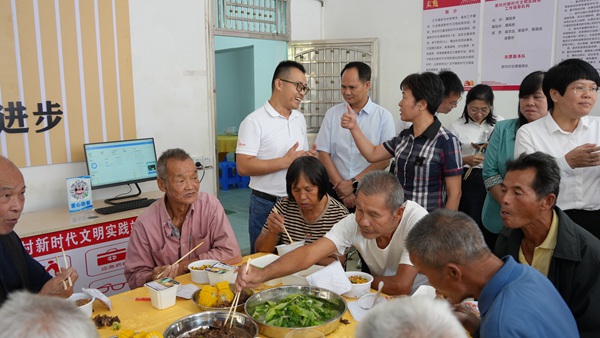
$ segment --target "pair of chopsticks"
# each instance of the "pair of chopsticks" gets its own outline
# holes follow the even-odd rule
[[[177,264],[180,262],[194,251],[202,245],[205,243],[203,242],[201,242],[187,253],[184,255],[182,257],[172,264],[173,265]],[[165,270],[162,271],[162,272],[157,275],[156,279],[160,278],[164,272]]]
[[[61,247],[62,253],[65,267],[68,268],[69,268],[68,260],[67,260],[64,248]],[[59,274],[60,273],[62,273],[62,268],[61,270],[60,262],[57,255],[55,255],[55,260],[58,267]],[[69,286],[72,287],[73,285],[71,277],[69,275],[68,280]],[[67,284],[65,280],[62,281],[64,289],[65,290],[67,290]]]
[[[290,241],[290,244],[293,244],[294,242],[291,237],[284,225],[284,230],[287,236],[289,241]],[[273,213],[278,214],[279,214],[276,208],[274,207],[273,206],[272,211]]]
[[[463,180],[467,180],[472,171],[474,167],[475,166],[470,166],[465,175],[463,179]],[[481,146],[476,153],[475,156],[480,155],[483,153],[484,146]]]
[[[231,329],[233,322],[235,310],[237,307],[239,303],[239,299],[243,290],[236,293],[233,300],[229,310],[223,326],[225,326],[229,320],[229,325],[230,329]],[[247,262],[247,264],[244,270],[244,274],[246,274],[248,270],[249,266],[251,262],[251,258],[249,258]]]

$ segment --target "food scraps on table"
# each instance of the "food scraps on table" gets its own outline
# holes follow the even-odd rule
[[[121,322],[118,316],[98,315],[97,315],[92,318],[97,328],[109,327],[114,325],[114,323],[119,323]]]

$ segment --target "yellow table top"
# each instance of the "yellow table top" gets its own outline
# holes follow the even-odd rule
[[[161,310],[156,309],[152,306],[150,301],[144,300],[140,301],[135,298],[146,298],[150,297],[149,292],[144,286],[136,289],[124,292],[110,297],[113,310],[109,311],[107,307],[97,301],[93,305],[94,312],[92,316],[105,314],[112,316],[118,316],[121,321],[121,325],[123,329],[130,329],[136,331],[156,331],[162,334],[169,325],[179,319],[202,311],[196,306],[192,300],[177,298],[176,303],[173,307]],[[327,337],[354,337],[357,323],[353,318],[348,310],[342,318],[350,321],[348,325],[341,323],[335,331]],[[103,328],[98,330],[100,337],[110,337],[119,333],[109,328]],[[190,273],[176,277],[176,279],[183,284],[192,284]],[[259,253],[252,255],[243,258],[244,262],[249,258],[256,258],[264,255],[264,253]],[[265,337],[260,334],[259,337]]]
[[[230,152],[234,152],[236,151],[238,136],[236,135],[217,135],[217,153]]]

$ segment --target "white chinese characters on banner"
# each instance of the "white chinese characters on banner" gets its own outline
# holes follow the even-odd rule
[[[451,70],[456,73],[463,82],[464,86],[468,88],[473,86],[477,79],[478,72],[480,17],[480,0],[448,0],[444,1],[424,0],[423,25],[423,36],[422,67],[423,71],[439,72],[441,70]]]
[[[22,238],[22,242],[27,251],[46,268],[49,273],[54,276],[58,271],[57,256],[61,267],[65,266],[62,256],[61,248],[64,248],[69,266],[73,266],[77,270],[79,277],[73,290],[78,291],[82,288],[95,288],[108,295],[114,294],[129,289],[123,274],[127,245],[131,230],[136,218],[134,217],[111,222],[95,224],[83,227]]]
[[[486,0],[484,7],[482,52],[482,83],[490,85],[494,90],[517,90],[523,78],[533,71],[549,69],[552,57],[548,47],[552,45],[552,35],[555,0],[530,0],[516,1]]]

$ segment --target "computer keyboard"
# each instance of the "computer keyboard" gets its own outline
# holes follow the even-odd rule
[[[130,210],[147,207],[153,203],[156,199],[140,199],[142,200],[137,200],[119,203],[119,204],[109,206],[95,209],[96,212],[102,214],[110,214]]]

